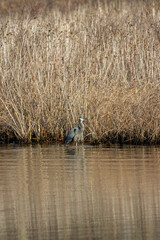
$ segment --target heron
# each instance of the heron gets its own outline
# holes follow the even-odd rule
[[[66,143],[76,143],[77,146],[77,142],[83,142],[84,139],[83,134],[84,130],[84,126],[83,121],[87,119],[88,118],[80,117],[79,120],[79,125],[71,129],[68,133],[65,140]]]

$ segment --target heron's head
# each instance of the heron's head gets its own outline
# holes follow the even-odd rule
[[[79,121],[80,122],[82,122],[87,119],[87,118],[80,116]]]

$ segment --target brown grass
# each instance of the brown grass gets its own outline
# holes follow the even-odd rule
[[[141,2],[134,4],[123,2],[118,11],[114,9],[114,4],[98,4],[97,8],[87,4],[78,7],[73,10],[63,13],[56,9],[49,11],[44,15],[37,10],[36,14],[31,15],[29,12],[24,14],[10,14],[1,18],[0,23],[0,101],[0,132],[9,136],[13,134],[18,139],[26,142],[64,139],[66,133],[77,121],[79,116],[83,115],[88,118],[85,135],[90,142],[110,142],[155,143],[160,142],[160,26],[160,9],[158,4],[148,6]]]

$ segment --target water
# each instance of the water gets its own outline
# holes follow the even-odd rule
[[[21,147],[17,146],[4,147],[0,147],[0,240],[54,240],[65,239],[69,240],[88,239],[100,240],[98,239],[111,240],[119,239],[126,240],[155,240],[160,239],[160,148],[156,147],[102,147],[80,146],[76,147],[72,146],[67,147],[62,145],[44,146],[37,145]]]

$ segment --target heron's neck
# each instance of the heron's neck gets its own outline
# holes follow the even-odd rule
[[[82,129],[84,129],[84,125],[82,121],[80,119],[79,124]]]

